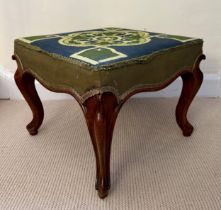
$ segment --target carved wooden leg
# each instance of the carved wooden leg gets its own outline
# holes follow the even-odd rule
[[[110,185],[110,156],[111,146],[113,131],[115,123],[120,107],[116,98],[112,93],[102,93],[104,94],[99,94],[91,97],[83,104],[84,108],[84,112],[87,124],[95,153],[96,159],[96,183],[95,187],[98,191],[99,198],[103,198],[107,196]]]
[[[199,65],[202,59],[205,59],[205,55],[201,55],[197,61],[194,68],[193,73],[188,73],[184,74],[181,76],[183,81],[183,86],[180,98],[177,105],[176,110],[176,120],[179,126],[182,130],[184,136],[189,136],[192,134],[193,130],[193,126],[188,122],[187,117],[187,113],[190,105],[201,85],[203,80],[203,75],[201,71],[200,70]]]
[[[38,129],[41,125],[44,117],[44,112],[42,104],[35,88],[34,80],[35,80],[33,76],[29,74],[25,73],[23,73],[18,69],[15,74],[14,77],[16,83],[20,91],[24,97],[26,101],[29,105],[31,109],[33,114],[33,118],[32,120],[26,127],[30,134],[31,135],[36,135],[38,131]]]

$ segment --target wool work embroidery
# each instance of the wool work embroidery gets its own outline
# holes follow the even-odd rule
[[[102,28],[104,29],[99,29],[83,31],[49,35],[35,36],[30,37],[20,38],[21,41],[28,43],[41,49],[49,53],[57,54],[66,57],[76,59],[89,64],[93,65],[112,64],[116,62],[137,58],[165,49],[185,44],[186,42],[194,40],[194,38],[172,35],[135,30],[118,28]]]

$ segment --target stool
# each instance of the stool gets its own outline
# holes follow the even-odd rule
[[[96,161],[96,182],[95,187],[100,198],[106,197],[110,186],[110,154],[113,131],[117,116],[123,104],[134,94],[145,91],[156,91],[164,88],[174,81],[177,77],[182,76],[183,84],[181,95],[176,108],[176,120],[183,133],[184,136],[190,136],[193,131],[193,126],[188,122],[187,117],[188,108],[201,85],[203,79],[203,75],[199,67],[201,60],[206,58],[202,53],[203,40],[199,39],[181,36],[127,29],[119,28],[103,28],[91,30],[20,38],[15,40],[13,60],[15,59],[18,66],[15,76],[16,84],[32,110],[33,118],[31,122],[27,125],[27,129],[31,135],[36,135],[42,123],[44,115],[43,107],[39,97],[36,91],[34,82],[36,78],[43,86],[52,91],[57,92],[69,93],[76,99],[83,111],[86,121],[95,153]]]

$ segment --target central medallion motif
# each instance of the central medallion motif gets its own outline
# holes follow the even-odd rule
[[[144,44],[150,42],[151,40],[150,36],[148,32],[123,29],[114,29],[110,28],[103,31],[96,30],[83,32],[72,33],[65,36],[59,40],[59,43],[63,45],[70,46],[82,47],[93,46],[127,46]]]

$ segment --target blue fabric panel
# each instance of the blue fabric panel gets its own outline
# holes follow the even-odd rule
[[[192,40],[191,38],[168,35],[164,35],[157,33],[132,30],[127,29],[111,28],[104,29],[97,29],[85,31],[77,32],[70,32],[53,35],[57,37],[42,38],[29,40],[31,40],[30,44],[39,48],[46,52],[60,55],[68,58],[77,59],[82,59],[83,62],[91,62],[87,60],[94,56],[86,58],[87,59],[82,58],[83,52],[87,49],[92,49],[98,47],[105,48],[111,52],[104,55],[100,55],[99,60],[92,62],[95,65],[99,65],[110,64],[121,61],[126,60],[137,58],[151,54],[158,51],[183,45]],[[113,33],[113,30],[116,30],[122,40],[126,40],[125,45],[122,46],[116,45],[118,37],[116,35],[113,39],[113,44],[106,44],[102,43],[102,45],[86,45],[83,43],[81,47],[77,44],[73,46],[73,42],[69,45],[65,45],[66,42],[62,43],[62,44],[58,41],[74,33],[77,33],[91,32],[93,37],[93,33],[106,31],[106,36],[103,42],[109,41],[108,36],[108,32]],[[134,44],[134,43],[131,44],[126,41],[135,39],[137,38],[139,42]],[[87,37],[93,41],[90,37],[90,33],[86,38],[81,38],[81,41],[87,41]],[[96,37],[97,42],[101,41],[99,37],[102,37],[102,34]],[[132,33],[134,32],[138,32],[138,35]],[[132,34],[127,34],[128,30]],[[32,37],[26,37],[27,40]],[[97,48],[94,53],[98,52]],[[73,40],[69,41],[75,41],[73,36]],[[79,37],[75,38],[79,40]],[[109,36],[112,37],[112,35]],[[116,56],[113,55],[116,54]]]

